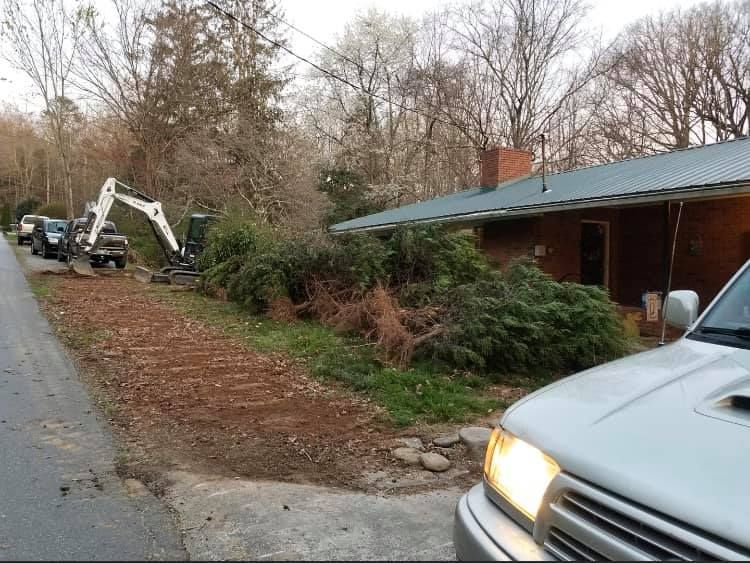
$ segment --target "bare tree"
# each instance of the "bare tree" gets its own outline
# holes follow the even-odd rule
[[[697,15],[693,12],[684,14],[677,10],[654,17],[645,17],[628,28],[621,37],[616,54],[617,59],[609,73],[609,78],[614,85],[622,103],[629,104],[628,111],[640,115],[635,119],[644,123],[643,132],[653,146],[662,149],[671,149],[687,147],[693,142],[704,142],[702,138],[696,135],[696,118],[694,111],[701,81],[701,59],[697,37],[699,24]]]
[[[702,5],[694,10],[698,22],[696,36],[691,39],[699,45],[702,72],[695,107],[696,114],[703,122],[713,128],[712,132],[718,140],[726,139],[750,134],[750,3],[746,0],[729,4],[721,1]]]
[[[478,76],[481,81],[495,84],[497,95],[487,97],[486,102],[495,106],[481,108],[483,113],[492,115],[495,139],[518,148],[531,148],[548,126],[549,120],[559,113],[569,98],[578,92],[597,74],[597,59],[590,60],[582,25],[587,10],[583,0],[502,0],[491,2],[482,0],[456,9],[453,15],[455,22],[453,28],[457,36],[456,48],[487,70]]]
[[[69,218],[74,217],[74,203],[70,156],[71,152],[69,91],[72,68],[79,49],[83,26],[81,21],[89,15],[89,8],[70,9],[64,0],[32,0],[22,3],[17,0],[5,0],[3,6],[3,33],[10,48],[4,51],[7,60],[15,67],[26,74],[35,85],[44,102],[45,110],[53,140],[62,162],[65,191],[65,201]]]

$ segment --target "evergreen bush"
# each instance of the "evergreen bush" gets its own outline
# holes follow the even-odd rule
[[[20,221],[24,215],[34,214],[35,210],[40,206],[40,201],[32,197],[21,201],[17,205],[15,210],[16,222]]]
[[[200,254],[197,260],[197,265],[200,271],[208,271],[212,268],[227,261],[236,256],[245,257],[255,252],[263,237],[268,235],[264,229],[253,222],[246,219],[229,218],[216,223],[207,231],[205,250]]]
[[[67,208],[65,204],[60,202],[52,202],[38,208],[35,213],[39,215],[46,216],[52,219],[67,219]]]
[[[12,215],[10,206],[7,204],[3,204],[0,208],[0,230],[4,231],[8,231],[12,222]]]
[[[391,329],[404,332],[402,341],[418,344],[417,355],[437,359],[457,368],[483,371],[528,373],[544,369],[559,372],[585,368],[623,355],[626,343],[622,322],[605,289],[557,282],[540,270],[529,260],[514,263],[504,272],[495,269],[475,246],[473,237],[461,233],[451,233],[437,227],[400,229],[384,240],[369,235],[327,236],[322,235],[285,236],[247,221],[226,220],[211,228],[205,250],[199,259],[203,287],[221,287],[229,298],[254,313],[267,312],[275,300],[283,298],[311,314],[339,319],[339,324],[350,325],[383,345],[385,320],[373,312],[384,308],[367,306],[377,291],[382,301],[391,299],[396,308],[389,306]],[[314,304],[306,309],[305,304],[323,298],[327,313]],[[340,323],[342,317],[359,319],[358,323]],[[411,357],[411,349],[403,357]]]
[[[429,345],[431,354],[458,367],[499,371],[531,372],[543,369],[561,372],[586,368],[625,354],[626,341],[622,323],[614,304],[604,289],[571,283],[558,283],[528,260],[515,262],[505,271],[485,280],[460,286],[443,294],[440,299],[445,315],[443,319],[446,331]]]

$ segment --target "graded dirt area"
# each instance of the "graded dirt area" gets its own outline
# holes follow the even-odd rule
[[[339,486],[348,488],[385,490],[391,482],[418,489],[435,485],[467,485],[477,478],[479,463],[465,458],[459,445],[450,454],[455,468],[440,476],[415,468],[403,468],[389,456],[403,433],[392,427],[376,405],[333,384],[324,384],[310,378],[303,367],[280,355],[258,354],[219,330],[188,318],[144,290],[144,286],[122,272],[101,272],[97,278],[81,278],[65,272],[46,276],[54,291],[44,307],[99,396],[105,412],[120,430],[129,450],[122,455],[125,472],[145,477],[175,469],[231,476]]]

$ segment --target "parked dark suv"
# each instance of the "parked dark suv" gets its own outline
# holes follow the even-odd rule
[[[91,261],[100,264],[105,264],[112,260],[118,269],[127,266],[128,240],[126,235],[118,233],[116,225],[110,221],[105,221],[101,233],[95,246],[90,253]],[[59,261],[66,261],[71,262],[78,257],[79,251],[76,241],[76,237],[84,228],[87,222],[87,218],[80,218],[68,222],[60,243],[57,256]]]
[[[59,242],[67,226],[67,221],[63,219],[38,219],[35,223],[31,235],[31,253],[35,255],[41,253],[44,258],[52,257],[57,254]]]

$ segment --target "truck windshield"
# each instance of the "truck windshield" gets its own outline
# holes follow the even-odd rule
[[[46,232],[51,233],[60,233],[64,232],[66,227],[67,223],[66,221],[48,221],[45,225]]]
[[[733,283],[719,300],[710,310],[701,322],[691,334],[702,339],[718,340],[725,344],[736,345],[745,348],[750,346],[750,268],[744,271]]]

